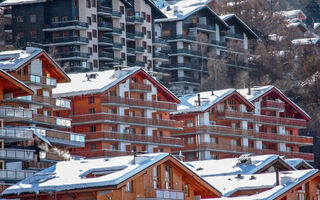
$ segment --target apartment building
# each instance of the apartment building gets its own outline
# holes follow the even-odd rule
[[[192,95],[186,95],[180,98],[181,103],[178,107],[178,111],[172,114],[172,118],[179,121],[185,121],[185,126],[183,130],[172,132],[173,136],[183,138],[185,146],[181,148],[177,148],[172,152],[177,152],[182,151],[187,161],[192,160],[202,160],[232,157],[242,154],[276,154],[285,156],[288,158],[301,158],[311,162],[314,160],[313,154],[299,152],[299,147],[309,145],[313,145],[313,137],[299,136],[299,129],[305,128],[310,118],[304,111],[295,104],[278,89],[273,86],[265,86],[237,90],[233,89],[229,89],[214,91],[202,92]]]
[[[236,15],[218,16],[208,4],[212,1],[204,0],[183,0],[171,5],[169,5],[161,9],[167,18],[159,19],[155,20],[155,38],[159,40],[164,39],[170,46],[156,48],[154,52],[163,52],[169,56],[169,61],[162,60],[155,62],[155,70],[171,76],[162,76],[162,81],[167,84],[170,89],[179,95],[197,92],[200,85],[209,75],[208,69],[212,69],[219,66],[227,68],[232,71],[250,68],[248,61],[250,54],[249,47],[251,49],[250,40],[257,39],[257,35],[240,19]]]
[[[58,83],[68,82],[70,79],[54,60],[41,49],[28,47],[27,50],[19,50],[0,52],[0,69],[5,71],[12,76],[14,80],[30,90],[25,94],[19,91],[21,93],[14,93],[14,87],[9,84],[2,86],[5,90],[1,100],[1,112],[2,126],[1,133],[2,137],[6,138],[2,144],[2,157],[11,159],[10,163],[5,167],[11,170],[3,173],[4,176],[15,176],[17,179],[9,181],[18,181],[23,179],[30,174],[18,171],[24,169],[37,171],[50,166],[58,161],[71,159],[66,148],[75,147],[84,147],[85,136],[81,134],[64,131],[71,128],[71,119],[57,117],[53,117],[53,111],[66,110],[70,110],[70,101],[65,99],[52,97],[52,89],[56,87]],[[17,172],[12,171],[17,170]]]
[[[13,186],[2,193],[2,197],[7,199],[18,198],[22,200],[36,199],[49,199],[53,198],[66,200],[73,199],[100,200],[106,199],[127,200],[170,199],[177,200],[191,200],[205,198],[216,198],[222,194],[206,182],[195,173],[174,157],[167,153],[158,153],[156,154],[149,154],[133,156],[127,156],[115,157],[107,159],[103,158],[99,159],[77,160],[57,163],[56,168],[49,168],[45,174],[39,178],[33,177],[32,182],[25,180],[21,186],[17,185]],[[47,193],[49,189],[52,193]],[[38,185],[37,189],[34,185]]]
[[[65,114],[72,119],[72,131],[86,135],[86,146],[83,148],[72,148],[70,152],[74,155],[89,157],[98,157],[128,155],[134,152],[171,152],[171,148],[176,147],[182,147],[183,143],[179,138],[170,137],[170,131],[173,130],[181,129],[182,123],[170,119],[170,112],[176,111],[179,101],[177,97],[146,72],[143,68],[135,67],[126,69],[108,70],[102,72],[70,74],[71,82],[59,85],[54,91],[54,96],[68,98],[71,102],[71,112]]]
[[[8,43],[15,43],[17,46],[24,47],[29,43],[40,47],[47,50],[54,59],[59,63],[62,68],[68,72],[73,72],[96,71],[110,69],[117,65],[132,66],[139,66],[151,71],[153,70],[153,59],[152,36],[153,20],[159,18],[165,17],[151,0],[93,0],[79,1],[79,0],[27,1],[5,0],[0,6],[5,7],[4,16],[7,22],[4,29]]]

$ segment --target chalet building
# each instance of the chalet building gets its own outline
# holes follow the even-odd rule
[[[209,76],[208,69],[213,65],[220,65],[231,70],[249,69],[248,58],[250,56],[249,47],[249,41],[252,39],[257,39],[257,35],[241,20],[236,15],[218,16],[207,4],[211,2],[207,0],[197,1],[199,0],[183,0],[172,5],[168,5],[161,10],[168,18],[155,19],[155,39],[160,40],[167,40],[168,46],[159,47],[155,49],[155,52],[165,53],[164,56],[168,55],[170,60],[155,60],[155,70],[164,74],[162,80],[168,87],[178,95],[197,92],[202,80]],[[171,76],[164,76],[168,74]]]
[[[1,111],[0,115],[1,121],[1,152],[1,159],[7,159],[11,161],[5,164],[2,161],[1,169],[9,169],[12,171],[3,171],[0,178],[5,178],[12,182],[21,180],[30,174],[20,170],[38,170],[49,167],[57,161],[70,159],[70,155],[67,153],[66,148],[75,147],[84,147],[85,135],[61,130],[71,128],[71,119],[57,117],[53,117],[53,111],[70,109],[70,101],[65,99],[57,98],[52,98],[52,89],[56,87],[57,83],[70,82],[69,78],[59,66],[43,50],[29,47],[25,50],[19,50],[0,52],[0,69],[6,71],[16,84],[28,88],[27,92],[23,92],[13,87],[13,83],[3,82],[1,86],[3,94],[1,96]]]
[[[75,0],[56,0],[52,1],[42,0],[25,1],[9,0],[5,0],[0,6],[5,7],[4,16],[7,23],[4,29],[7,40],[7,44],[14,43],[19,46],[25,47],[28,43],[46,49],[55,60],[68,72],[95,71],[109,69],[116,65],[133,66],[139,66],[152,71],[153,67],[153,20],[159,18],[165,17],[155,5],[152,0],[87,0],[83,1]]]
[[[221,193],[201,178],[195,173],[174,157],[167,153],[158,153],[133,156],[127,156],[108,158],[69,161],[61,162],[9,188],[2,193],[2,197],[7,199],[18,198],[22,200],[41,199],[58,199],[71,200],[75,199],[84,200],[98,200],[107,199],[122,200],[126,199],[131,200],[170,199],[175,200],[189,200],[220,197]]]
[[[313,145],[313,137],[299,136],[298,132],[300,128],[305,128],[307,123],[310,119],[309,115],[295,104],[278,89],[273,86],[265,86],[238,90],[232,89],[228,89],[215,91],[201,92],[197,94],[184,96],[180,98],[181,103],[178,107],[178,111],[172,114],[172,119],[185,122],[185,126],[183,130],[172,131],[172,135],[184,139],[184,147],[174,149],[173,152],[177,152],[182,151],[186,161],[197,160],[202,160],[232,157],[242,154],[277,154],[285,156],[288,158],[301,158],[312,162],[314,158],[313,154],[299,152],[299,147],[309,145]]]
[[[134,67],[125,69],[109,70],[93,73],[79,73],[70,75],[71,82],[59,85],[54,91],[54,96],[68,98],[71,102],[71,112],[67,113],[60,112],[60,116],[66,115],[68,117],[72,118],[72,131],[86,135],[86,144],[84,148],[72,148],[71,154],[88,157],[96,157],[115,156],[132,154],[134,152],[171,152],[171,148],[183,147],[183,142],[178,138],[170,137],[172,130],[182,129],[183,124],[174,120],[170,120],[170,112],[177,111],[177,105],[180,101],[173,94],[146,72],[143,68]]]

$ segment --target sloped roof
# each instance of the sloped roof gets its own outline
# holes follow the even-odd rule
[[[0,6],[3,7],[17,5],[29,4],[40,3],[46,2],[48,0],[5,0],[4,2],[0,3]]]
[[[269,200],[274,199],[310,177],[317,173],[319,170],[303,170],[295,171],[279,172],[280,181],[282,177],[290,177],[291,181],[285,184],[281,184],[281,181],[279,186],[276,186],[276,173],[272,173],[249,175],[242,175],[240,179],[236,176],[224,176],[208,177],[204,179],[210,183],[220,191],[223,195],[223,197],[227,197],[233,194],[238,191],[245,190],[268,189],[264,192],[257,194],[249,196],[236,197],[224,198],[214,198],[217,199],[240,200],[244,199],[249,200],[253,199],[258,200],[258,199]]]
[[[213,0],[182,0],[172,5],[168,5],[168,6],[161,9],[161,10],[167,17],[168,18],[154,20],[156,21],[154,22],[161,22],[172,21],[183,20],[193,14],[199,11],[204,8],[206,8],[210,10],[213,15],[215,15],[219,22],[225,26],[226,27],[228,27],[228,24],[219,17],[207,4],[211,2]],[[177,8],[178,12],[176,14],[175,12],[175,8]]]
[[[3,85],[3,92],[5,92],[6,86],[11,87],[11,85],[16,85],[14,86],[22,90],[20,91],[22,92],[16,92],[20,94],[16,95],[13,96],[19,96],[30,95],[34,93],[32,89],[24,83],[11,75],[3,70],[1,68],[0,70],[0,74],[1,78],[3,78],[7,81],[8,81],[7,83]],[[12,83],[14,84],[9,84],[9,82]]]
[[[279,93],[282,97],[286,101],[296,109],[303,115],[310,120],[311,118],[305,111],[292,101],[283,93],[276,87],[271,85],[266,85],[268,86],[256,86],[251,88],[251,93],[249,96],[248,92],[248,88],[240,89],[237,90],[238,92],[248,100],[251,102],[253,102],[258,99],[262,97],[270,92],[274,90]]]
[[[300,39],[296,39],[292,40],[292,43],[296,45],[311,45],[318,44],[320,42],[320,38],[302,38]]]
[[[255,156],[250,156],[251,163],[247,163],[239,164],[239,158],[231,158],[216,160],[206,160],[198,161],[186,162],[186,165],[192,170],[200,176],[203,177],[218,176],[225,175],[248,174],[254,174],[260,171],[271,164],[275,161],[282,158],[277,155],[259,155]],[[290,165],[289,168],[290,170]]]
[[[213,91],[215,95],[212,95],[212,91],[201,92],[194,94],[186,95],[179,98],[181,102],[178,106],[177,110],[178,111],[173,114],[185,113],[196,112],[203,112],[230,95],[235,94],[237,94],[242,97],[236,90],[231,88],[232,89],[217,90]],[[198,94],[200,94],[201,101],[202,100],[206,102],[202,102],[200,106],[196,103],[194,102],[198,101]],[[243,98],[247,103],[253,107],[253,103],[249,102]]]
[[[313,165],[312,167],[309,163],[302,159],[298,158],[293,158],[291,159],[285,159],[285,163],[286,162],[291,166],[294,168],[300,167],[298,166],[302,164],[303,164],[309,167],[311,168],[309,169],[313,169]]]
[[[237,20],[240,24],[242,24],[247,33],[250,33],[248,34],[252,36],[251,37],[256,39],[260,37],[244,22],[236,15],[234,14],[230,14],[226,15],[223,15],[219,17],[226,22],[229,26],[232,25],[233,25],[231,21],[233,19]]]

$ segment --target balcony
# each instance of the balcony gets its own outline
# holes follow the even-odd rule
[[[290,143],[307,146],[309,145],[313,145],[313,137],[302,136],[296,135],[283,135],[276,133],[257,132],[255,132],[254,135],[255,138],[258,138],[263,140],[272,141],[283,141],[286,143]]]
[[[121,124],[125,124],[146,127],[144,126],[151,127],[155,127],[167,129],[181,129],[179,128],[183,126],[183,123],[181,122],[176,121],[172,120],[166,120],[151,118],[138,117],[132,116],[122,115],[107,113],[97,113],[93,114],[81,115],[76,115],[72,117],[73,123],[73,125],[91,124],[96,123],[104,123]]]
[[[33,84],[38,85],[44,87],[48,87],[52,88],[56,87],[56,79],[48,77],[36,75],[30,74],[23,75],[19,75],[15,74],[14,76],[21,81],[27,84]]]
[[[46,46],[50,46],[69,45],[75,44],[76,45],[84,45],[89,43],[89,39],[84,37],[64,37],[60,38],[55,38],[47,40],[46,40],[44,45]]]
[[[214,26],[206,25],[208,24],[195,23],[191,23],[186,25],[190,28],[194,28],[204,31],[208,32],[212,32],[216,31],[215,27]]]
[[[60,145],[68,147],[84,147],[85,145],[85,136],[82,134],[75,133],[71,132],[63,131],[52,129],[39,128],[29,127],[36,133],[34,134],[42,136],[44,137],[50,142],[54,144]]]
[[[148,84],[134,82],[130,82],[130,90],[142,92],[151,92],[152,90],[152,85]]]
[[[177,110],[177,104],[175,103],[166,102],[156,101],[150,101],[138,99],[128,98],[124,98],[117,96],[108,96],[104,95],[103,97],[102,95],[101,101],[102,105],[111,105],[118,106],[120,105],[125,107],[140,108],[146,108],[164,111],[172,111],[172,112]]]
[[[305,128],[306,126],[306,121],[302,119],[288,118],[277,117],[273,116],[259,115],[255,115],[254,117],[254,121],[258,123],[264,124],[277,125],[281,125],[291,127],[301,128]]]
[[[99,37],[98,40],[99,45],[106,46],[112,46],[113,42],[112,38],[104,37]]]
[[[77,21],[79,20],[76,20],[72,21],[67,21],[53,22],[49,25],[45,25],[43,29],[43,31],[47,31],[47,32],[51,31],[55,31],[72,30],[84,30],[88,29],[89,24],[85,22]]]
[[[122,50],[123,46],[123,44],[121,43],[113,43],[113,49]]]
[[[112,23],[105,23],[99,22],[98,25],[98,30],[105,31],[109,31],[113,30],[113,28]]]
[[[170,80],[171,84],[177,83],[177,82],[181,83],[185,83],[192,84],[197,86],[200,85],[201,81],[202,80],[191,77],[174,77],[176,78],[171,78]]]
[[[138,53],[144,53],[145,52],[145,48],[141,46],[136,46],[135,48],[135,52]]]
[[[30,120],[32,119],[33,111],[28,109],[23,108],[7,107],[0,107],[0,117],[6,122],[12,122],[22,120]]]
[[[180,200],[184,200],[185,198],[184,192],[182,191],[169,190],[159,189],[155,189],[153,190],[149,190],[145,191],[145,198],[137,198],[137,200],[153,199],[158,200],[156,199],[161,199]]]
[[[98,15],[107,16],[111,16],[112,14],[112,9],[108,7],[98,6],[98,7],[97,11]]]
[[[135,38],[144,38],[145,33],[137,31],[135,31],[134,35],[135,33]]]
[[[88,158],[106,157],[112,157],[123,156],[132,155],[132,152],[121,151],[110,149],[101,149],[101,150],[83,151],[71,151],[72,155],[82,156]]]
[[[135,56],[135,48],[131,48],[127,47],[127,54],[132,54],[130,55]]]
[[[225,36],[227,38],[233,39],[244,40],[244,35],[236,33],[233,33],[227,32]]]
[[[33,131],[26,128],[0,128],[0,138],[5,140],[7,142],[15,142],[19,141],[32,140],[33,138]]]
[[[161,68],[165,68],[167,70],[176,70],[181,69],[193,71],[198,71],[208,73],[208,71],[207,66],[202,66],[198,64],[200,63],[173,63],[169,64],[163,64],[162,63]]]
[[[63,161],[70,160],[71,157],[72,156],[67,153],[66,153],[62,155],[58,155],[57,153],[49,152],[45,152],[41,151],[39,157],[41,162],[45,162],[49,161],[50,162],[55,161],[53,162],[58,161]]]
[[[99,59],[105,61],[112,61],[114,56],[113,57],[113,53],[107,52],[99,52]]]
[[[4,31],[10,33],[12,33],[12,25],[4,25]]]
[[[74,60],[86,60],[88,59],[90,55],[88,53],[73,51],[69,52],[62,52],[55,55],[54,56],[55,60],[59,61]]]
[[[139,134],[130,134],[117,132],[105,131],[107,132],[102,132],[88,133],[86,137],[87,141],[100,141],[104,140],[111,141],[115,141],[122,142],[120,141],[138,144],[152,144],[162,146],[178,147],[182,147],[183,145],[183,140],[179,138],[169,137],[162,137],[150,136]]]
[[[33,114],[33,117],[32,122],[35,123],[40,124],[51,127],[60,128],[71,128],[71,119],[64,118],[58,117],[49,116],[37,114]]]
[[[168,53],[172,56],[175,55],[182,55],[180,54],[187,56],[197,57],[201,57],[205,59],[208,57],[207,52],[199,51],[188,49],[175,49]]]
[[[10,149],[0,149],[0,158],[6,160],[15,160],[32,161],[33,159],[33,150],[19,149],[14,149],[8,148]]]
[[[126,39],[131,40],[135,40],[135,34],[133,33],[128,33],[127,31],[126,35]]]
[[[285,104],[284,102],[274,101],[266,100],[268,101],[264,101],[261,103],[261,107],[262,109],[275,110],[283,110],[285,108]]]
[[[253,113],[249,112],[245,112],[231,111],[217,111],[216,113],[218,118],[227,119],[244,120],[246,120],[253,121],[254,117]]]
[[[45,169],[51,167],[53,164],[54,166],[54,163],[42,162],[23,162],[23,168],[28,169],[33,169],[38,171],[39,170]]]
[[[112,27],[112,34],[115,35],[121,35],[122,33],[122,29],[116,27]]]
[[[0,169],[0,180],[3,181],[12,181],[14,182],[23,180],[30,176],[34,175],[36,172],[37,171],[25,170],[16,170],[4,169]]]
[[[168,40],[163,38],[153,38],[153,45],[161,47],[168,46]]]
[[[138,16],[127,16],[126,18],[126,22],[129,23],[143,23],[144,21],[144,19],[142,17]]]
[[[153,55],[154,60],[161,61],[159,62],[164,61],[162,62],[168,61],[169,57],[167,54],[159,52],[154,52]]]
[[[122,14],[122,13],[118,11],[114,11],[113,9],[112,13],[112,17],[117,18],[121,18]]]

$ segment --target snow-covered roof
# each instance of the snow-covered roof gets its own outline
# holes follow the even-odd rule
[[[292,43],[296,45],[311,45],[318,44],[320,42],[320,38],[302,38],[300,39],[296,39],[292,40]]]
[[[223,90],[218,90],[214,91],[214,95],[212,95],[212,91],[201,92],[199,93],[187,95],[183,96],[179,98],[181,102],[178,106],[177,108],[177,112],[175,114],[179,113],[194,112],[201,112],[206,110],[224,98],[236,91],[235,89],[225,89]],[[201,103],[200,107],[197,102],[198,100],[198,94],[200,94]]]
[[[291,167],[295,168],[299,166],[300,164],[304,164],[311,168],[312,170],[313,168],[313,166],[312,166],[307,162],[304,160],[300,158],[293,158],[291,159],[285,159],[285,163],[286,161]]]
[[[297,18],[299,14],[302,14],[305,18],[306,16],[305,14],[302,10],[298,9],[297,10],[293,10],[285,11],[277,12],[287,18]]]
[[[34,193],[56,191],[63,191],[68,190],[106,186],[115,186],[149,167],[154,164],[170,155],[167,153],[157,153],[155,154],[147,154],[137,157],[135,162],[133,161],[134,157],[132,156],[127,156],[95,159],[77,160],[65,161],[59,162],[55,165],[44,170],[10,187],[3,192],[2,195],[10,195],[26,193]],[[102,176],[92,178],[86,177],[86,176],[95,172],[102,174]]]
[[[247,174],[253,174],[263,169],[275,161],[282,158],[277,155],[258,155],[256,156],[249,156],[250,160],[248,163],[240,163],[240,161],[244,156],[237,158],[231,158],[216,160],[210,160],[194,161],[185,163],[189,168],[202,177],[219,176],[224,175]]]
[[[1,8],[3,5],[3,7],[6,6],[18,5],[27,4],[40,3],[48,1],[46,0],[5,0],[4,2],[0,3]]]
[[[314,23],[313,26],[314,29],[318,29],[320,27],[320,23]]]
[[[228,15],[224,15],[220,16],[221,19],[225,21],[228,25],[232,25],[228,23],[227,22],[227,21],[233,18],[237,19],[239,22],[243,24],[243,25],[247,30],[249,32],[256,38],[260,38],[259,37],[244,21],[243,23],[243,20],[236,15],[234,14],[226,14]]]
[[[313,169],[311,170],[303,170],[295,171],[279,172],[279,186],[276,185],[276,172],[272,173],[249,175],[241,175],[241,177],[234,176],[224,176],[208,177],[204,179],[215,187],[223,194],[223,198],[216,198],[214,199],[235,200],[267,200],[272,200],[284,193],[305,180],[309,178],[318,172],[318,170]],[[269,189],[264,192],[257,194],[249,196],[244,196],[225,198],[236,192],[242,190],[254,190],[256,189]],[[281,181],[284,180],[284,182]]]

